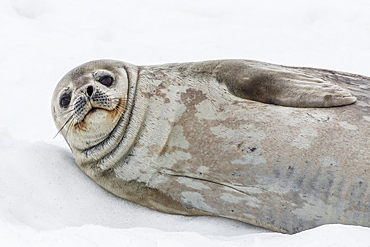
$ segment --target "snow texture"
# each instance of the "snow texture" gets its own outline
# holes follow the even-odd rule
[[[0,5],[1,34],[0,59],[1,82],[0,99],[0,230],[1,246],[168,246],[316,246],[370,246],[370,229],[356,226],[328,225],[293,235],[279,234],[231,220],[213,217],[189,217],[169,215],[153,211],[116,197],[102,189],[83,174],[76,165],[66,143],[60,135],[53,139],[57,132],[51,118],[50,103],[53,90],[60,78],[73,67],[90,60],[105,58],[121,60],[135,64],[151,64],[237,58],[251,59],[287,65],[318,67],[370,75],[367,66],[370,62],[370,27],[369,2],[364,0],[301,0],[262,1],[248,0],[168,0],[152,1],[148,0],[62,1],[26,0],[1,0]]]

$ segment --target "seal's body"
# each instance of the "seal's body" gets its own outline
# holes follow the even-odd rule
[[[297,232],[327,223],[337,223],[370,226],[370,147],[368,143],[370,116],[370,78],[339,72],[305,68],[293,68],[252,61],[233,60],[140,67],[117,61],[102,60],[88,63],[74,69],[63,78],[54,92],[52,109],[55,122],[69,144],[77,163],[84,172],[104,188],[119,196],[157,210],[170,213],[189,215],[216,215],[239,220],[277,231],[291,233]]]

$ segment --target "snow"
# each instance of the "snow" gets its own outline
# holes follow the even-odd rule
[[[137,64],[153,64],[231,58],[252,59],[288,65],[319,67],[369,75],[367,66],[370,62],[370,27],[369,2],[364,0],[349,1],[343,0],[280,0],[249,1],[235,0],[162,0],[158,1],[142,0],[120,0],[91,1],[1,0],[0,5],[1,34],[0,59],[1,85],[0,100],[0,237],[2,246],[234,246],[370,246],[370,229],[356,226],[327,225],[293,235],[275,233],[239,222],[215,217],[190,217],[169,215],[153,211],[116,197],[102,189],[83,174],[74,163],[73,158],[62,136],[54,137],[57,132],[53,123],[50,112],[51,95],[56,84],[65,73],[77,65],[93,59],[110,58]]]

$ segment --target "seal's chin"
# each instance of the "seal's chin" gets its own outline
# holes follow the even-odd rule
[[[97,112],[99,115],[98,110],[109,111],[111,110],[101,109],[103,108],[96,108],[94,107],[90,109],[83,118],[81,122],[85,122],[85,120],[89,118],[92,114],[96,114]]]
[[[110,126],[115,126],[119,118],[119,112],[115,109],[109,110],[100,108],[96,108],[92,107],[86,114],[80,122],[75,123],[74,128],[75,126],[76,131],[92,132],[93,130],[96,134],[97,133],[101,132],[102,130],[107,131],[107,128],[108,130]]]
[[[122,114],[117,111],[117,109],[109,110],[98,108],[91,108],[86,114],[83,118],[83,120],[77,123],[75,123],[69,131],[65,133],[67,135],[66,139],[70,146],[78,150],[85,150],[100,143],[106,139],[110,134],[113,130],[117,124]],[[82,139],[85,142],[81,142]]]
[[[96,145],[106,139],[114,129],[121,118],[124,110],[124,105],[123,100],[120,99],[114,104],[107,106],[100,104],[101,105],[93,104],[96,102],[92,102],[92,104],[85,105],[85,107],[89,107],[75,112],[81,116],[75,118],[75,120],[79,120],[72,124],[71,128],[67,131],[62,132],[65,136],[71,146],[77,148],[75,149],[83,150],[92,146]],[[86,140],[83,142],[79,141],[81,140]]]
[[[98,108],[92,108],[84,115],[86,116],[83,116],[82,120],[77,122],[74,124],[75,128],[82,130],[86,130],[86,123],[90,120],[88,119],[92,116],[91,115],[97,112]]]

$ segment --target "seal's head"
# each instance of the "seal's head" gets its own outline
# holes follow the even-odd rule
[[[125,109],[128,87],[128,76],[123,64],[117,61],[105,60],[99,60],[86,63],[72,70],[62,78],[55,89],[52,100],[52,113],[56,126],[71,147],[78,150],[83,150],[96,145],[106,139],[109,134],[115,127]]]

